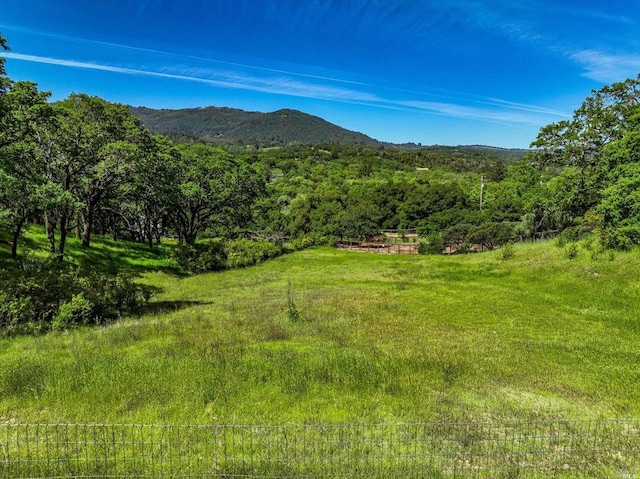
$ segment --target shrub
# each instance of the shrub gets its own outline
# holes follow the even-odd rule
[[[578,255],[578,246],[576,243],[572,243],[570,244],[569,244],[565,251],[565,255],[567,259],[575,259]]]
[[[438,233],[432,233],[427,236],[426,241],[420,241],[418,247],[418,254],[442,254],[445,247],[444,239],[442,234]]]
[[[630,250],[635,245],[640,243],[640,225],[636,224],[628,224],[613,228],[609,228],[599,231],[600,239],[604,247],[620,250]]]
[[[503,245],[513,240],[515,233],[514,223],[508,222],[486,222],[472,228],[468,234],[468,242],[472,244],[477,244],[485,246],[491,249],[497,246]]]
[[[302,250],[315,245],[316,243],[314,238],[310,236],[306,235],[304,236],[298,237],[291,240],[288,244],[288,249],[292,251],[297,251]]]
[[[258,241],[246,239],[235,239],[225,243],[221,240],[212,240],[192,245],[180,245],[172,252],[172,258],[176,265],[185,272],[200,273],[251,266],[278,256],[285,252],[280,244],[269,241]]]
[[[16,268],[0,282],[0,329],[6,335],[39,333],[55,329],[59,330],[78,324],[99,324],[116,318],[127,313],[138,313],[151,296],[151,288],[135,283],[135,277],[130,273],[122,273],[116,276],[109,276],[52,259],[41,259],[28,257],[19,262]]]
[[[123,272],[114,277],[103,274],[94,274],[83,278],[83,294],[94,306],[93,322],[102,322],[120,317],[126,313],[140,313],[143,306],[151,298],[151,288],[135,283],[135,276],[129,272]]]
[[[510,241],[503,245],[497,255],[498,259],[504,260],[508,260],[514,257],[515,255],[513,242]]]
[[[457,248],[457,253],[463,254],[467,254],[471,251],[471,247],[470,243],[466,242],[462,242],[464,243],[459,244]]]
[[[72,297],[70,301],[62,303],[59,307],[58,312],[54,318],[51,325],[51,329],[56,330],[63,330],[71,325],[78,324],[87,324],[91,323],[94,316],[94,305],[84,297],[83,292]]]
[[[580,247],[585,250],[588,251],[593,251],[593,250],[598,248],[599,244],[596,238],[592,235],[587,235],[583,237],[583,238],[579,243]]]
[[[286,249],[290,251],[297,251],[316,245],[322,245],[334,247],[339,239],[338,237],[330,235],[324,235],[311,233],[290,240]]]
[[[554,241],[556,247],[560,248],[564,248],[566,246],[567,242],[567,241],[566,237],[560,235],[556,237]]]
[[[227,265],[227,255],[224,244],[221,240],[211,240],[201,243],[197,243],[193,245],[183,244],[176,247],[172,253],[172,258],[175,263],[181,270],[193,273],[202,273],[212,271],[217,271],[225,269]]]
[[[468,243],[469,237],[470,232],[475,229],[475,226],[465,223],[459,223],[448,228],[444,234],[444,242],[446,246],[458,247],[458,252],[462,252],[460,246],[464,243]]]
[[[298,321],[302,319],[302,314],[300,310],[295,303],[293,296],[291,292],[291,283],[288,281],[286,294],[287,296],[287,316],[289,320],[294,321]]]
[[[256,241],[245,239],[237,239],[228,242],[224,248],[226,255],[228,268],[239,268],[254,265],[272,258],[275,258],[283,253],[283,249],[281,245],[268,241]]]
[[[1,294],[0,311],[0,326],[9,334],[24,332],[38,332],[42,330],[47,330],[57,312],[60,303],[71,299],[72,295],[79,292],[77,281],[76,272],[70,264],[61,262],[52,258],[40,259],[31,256],[27,256],[19,261],[10,275],[5,275],[4,280],[0,285]]]
[[[559,248],[563,248],[569,243],[578,241],[584,234],[584,229],[579,226],[575,226],[564,229],[561,233],[556,239],[556,244]]]
[[[30,297],[11,297],[8,293],[3,291],[0,295],[0,329],[7,335],[17,334],[22,332],[27,333],[38,333],[42,328],[43,322],[36,321],[36,309]]]

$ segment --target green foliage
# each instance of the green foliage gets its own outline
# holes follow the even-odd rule
[[[610,180],[609,185],[602,193],[602,198],[596,210],[601,218],[601,227],[597,228],[601,236],[602,243],[607,247],[618,249],[628,249],[635,245],[640,243],[640,158],[636,150],[640,147],[640,124],[630,132],[628,136],[617,142],[610,144],[606,150],[604,158],[608,165],[618,165],[608,173]]]
[[[597,166],[603,152],[603,147],[609,143],[623,138],[629,120],[637,110],[638,101],[640,97],[640,74],[637,79],[630,79],[604,87],[587,97],[579,108],[575,110],[572,121],[566,120],[542,128],[537,138],[531,145],[538,148],[537,159],[544,164],[555,164],[575,166],[587,174]]]
[[[257,241],[245,239],[236,239],[226,243],[224,248],[227,258],[227,267],[232,269],[251,266],[279,256],[283,253],[283,249],[281,245],[267,241]]]
[[[181,158],[179,162],[181,171],[177,186],[179,193],[176,206],[173,211],[173,222],[180,238],[188,244],[194,244],[198,236],[208,231],[210,236],[228,235],[235,230],[243,227],[251,219],[253,202],[263,194],[264,180],[255,169],[238,161],[222,150],[201,144],[182,145],[178,148]]]
[[[6,77],[5,62],[5,58],[0,55],[0,95],[2,94],[10,82],[10,80]],[[7,40],[0,34],[0,50],[10,50],[7,44]],[[0,117],[2,112],[2,105],[0,105]]]
[[[465,241],[465,242],[458,243],[456,252],[462,254],[468,254],[471,250],[471,244]]]
[[[616,228],[606,228],[599,231],[600,240],[604,247],[619,250],[630,250],[635,245],[640,244],[640,224],[627,224],[629,223],[620,225]]]
[[[381,144],[363,134],[346,130],[314,116],[293,110],[281,110],[268,113],[250,112],[236,109],[212,107],[205,108],[170,110],[156,110],[148,108],[131,108],[132,113],[138,117],[152,132],[173,136],[181,142],[185,140],[215,143],[234,143],[258,146],[285,146],[291,144],[324,144],[332,142],[343,143],[355,143],[375,147]]]
[[[270,200],[262,204],[269,212],[262,213],[262,228],[272,231],[281,231],[292,238],[308,235],[316,235],[346,239],[361,240],[378,234],[385,229],[417,228],[423,236],[436,232],[441,232],[462,222],[477,225],[486,222],[500,223],[519,219],[524,213],[526,195],[522,191],[531,184],[539,186],[539,174],[535,181],[530,178],[532,173],[524,166],[514,170],[515,159],[505,160],[482,150],[436,147],[411,150],[380,150],[344,145],[333,145],[325,150],[303,146],[256,152],[253,159],[276,173],[267,188]],[[480,175],[500,162],[500,176],[509,184],[487,183],[485,211],[478,211]]]
[[[11,334],[22,332],[40,332],[48,329],[61,303],[67,298],[71,298],[76,281],[76,272],[71,265],[63,264],[52,259],[43,260],[30,256],[21,260],[16,267],[4,279],[0,284],[0,325],[6,333]]]
[[[287,299],[287,316],[290,321],[298,321],[302,319],[302,314],[295,302],[293,296],[291,289],[291,282],[287,282],[287,289],[286,293]]]
[[[497,255],[496,255],[498,259],[505,261],[510,259],[514,257],[515,255],[514,245],[513,242],[509,241],[501,247]]]
[[[57,196],[48,194],[53,192],[49,179],[45,173],[44,162],[49,155],[52,120],[52,108],[47,102],[50,93],[38,91],[37,85],[31,82],[13,82],[1,99],[6,114],[0,116],[0,210],[3,221],[1,226],[11,232],[12,240],[12,256],[17,257],[18,243],[24,224],[46,206],[57,204]]]
[[[568,243],[572,242],[576,242],[582,238],[585,233],[581,226],[572,226],[574,227],[569,227],[563,230],[561,234],[557,237],[556,242],[558,246],[562,247]]]
[[[576,258],[577,258],[579,250],[578,244],[576,243],[569,243],[565,250],[565,257],[568,259],[572,260]]]
[[[514,236],[514,225],[510,222],[486,222],[471,229],[468,235],[468,241],[473,244],[479,244],[488,249],[492,249],[497,246],[503,245],[513,240]]]
[[[13,135],[0,156],[7,158],[0,171],[3,195],[0,199],[0,217],[4,236],[18,238],[23,224],[44,216],[51,250],[63,258],[67,235],[76,228],[82,229],[84,246],[90,246],[91,231],[145,242],[153,249],[167,232],[178,237],[180,243],[194,244],[201,237],[234,237],[247,230],[273,232],[279,236],[362,239],[377,235],[382,229],[417,228],[430,234],[464,223],[475,224],[517,218],[524,212],[516,181],[504,187],[487,187],[486,212],[477,212],[477,193],[469,186],[478,184],[479,174],[501,181],[509,180],[509,160],[486,149],[439,147],[389,151],[357,145],[298,146],[261,150],[236,146],[223,149],[195,143],[174,147],[168,139],[151,136],[124,106],[79,93],[51,106],[33,84],[19,83],[12,93],[11,122],[2,130]],[[197,252],[185,250],[176,254],[177,261],[187,269],[200,272],[217,266],[193,263]],[[20,165],[20,171],[35,171],[35,178],[17,177],[7,165]],[[283,111],[274,120],[290,123],[299,112]],[[38,158],[38,163],[23,169],[29,158]],[[272,181],[265,192],[265,181]],[[28,138],[24,143],[14,139]]]
[[[51,182],[73,197],[77,205],[74,211],[66,207],[59,209],[54,216],[61,230],[59,254],[64,254],[65,234],[73,228],[73,216],[78,212],[82,217],[82,240],[85,247],[89,246],[97,209],[106,201],[119,196],[122,187],[129,183],[135,165],[144,155],[151,143],[149,134],[129,112],[126,106],[108,102],[98,97],[84,94],[72,94],[66,99],[53,105],[56,122],[52,139],[56,154],[47,159],[45,167]]]
[[[418,247],[418,254],[442,254],[445,248],[445,242],[442,233],[435,232],[428,235],[426,239],[419,242]]]
[[[50,258],[42,259],[30,256],[20,260],[16,267],[0,283],[0,330],[4,334],[40,333],[53,329],[64,329],[73,325],[99,324],[113,320],[126,313],[140,313],[143,306],[151,297],[151,288],[135,282],[135,276],[130,273],[121,273],[113,277]]]
[[[219,271],[227,268],[227,254],[223,241],[218,239],[205,241],[193,244],[179,244],[172,252],[172,258],[175,263],[181,270],[193,273],[202,273],[210,271]]]
[[[85,325],[90,323],[95,314],[94,305],[84,297],[83,293],[72,296],[71,300],[60,304],[58,312],[53,319],[51,325],[51,329],[55,331],[63,330],[73,325]]]
[[[268,241],[258,241],[246,239],[225,240],[217,239],[199,242],[192,245],[188,244],[179,245],[173,250],[172,259],[181,270],[193,273],[200,273],[251,266],[281,255],[284,251],[282,245]]]
[[[83,274],[80,278],[81,291],[94,306],[96,312],[95,317],[97,322],[119,318],[125,314],[140,314],[152,295],[152,289],[136,282],[136,275],[128,271],[124,271],[114,276],[101,273]]]
[[[287,249],[294,251],[299,251],[315,245],[317,239],[309,235],[304,235],[299,237],[291,239],[287,245]]]
[[[483,249],[492,249],[513,240],[515,232],[514,224],[510,222],[485,222],[478,225],[463,223],[458,223],[446,230],[443,236],[445,245],[454,248],[460,253],[468,253],[473,245],[479,246]]]
[[[575,112],[571,121],[564,121],[544,127],[533,144],[537,149],[530,158],[543,168],[563,166],[563,171],[547,187],[549,193],[542,218],[554,216],[560,220],[556,225],[556,230],[581,224],[586,227],[590,222],[586,217],[590,213],[599,217],[598,224],[592,224],[593,228],[603,232],[603,244],[617,248],[626,248],[637,242],[632,231],[635,223],[640,223],[640,201],[638,196],[640,151],[640,75],[635,79],[631,79],[594,91]],[[615,232],[622,226],[626,231]]]

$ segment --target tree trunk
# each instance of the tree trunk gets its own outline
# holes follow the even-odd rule
[[[66,242],[66,238],[68,233],[68,226],[69,220],[68,215],[66,212],[61,215],[60,222],[60,237],[57,258],[60,262],[64,260],[64,254]]]
[[[112,236],[113,240],[116,241],[118,240],[118,230],[117,226],[116,215],[112,213],[110,216],[111,216],[111,220]]]
[[[80,224],[79,217],[79,213],[76,213],[74,216],[74,224],[76,225],[75,230],[75,237],[76,239],[80,239],[81,238],[79,224]]]
[[[145,221],[145,238],[148,245],[150,249],[153,249],[153,233],[151,223],[151,221],[147,218]]]
[[[155,227],[154,232],[156,242],[156,246],[161,244],[161,239],[163,232],[163,228],[162,224],[158,223],[156,223],[156,229]]]
[[[45,228],[47,236],[49,243],[49,249],[51,254],[56,254],[55,239],[55,223],[51,222],[49,216],[49,214],[46,210],[44,213],[44,218]]]
[[[12,258],[16,258],[17,257],[17,253],[18,241],[21,231],[25,221],[25,219],[23,216],[19,221],[15,228],[12,240],[12,245],[11,254]]]
[[[90,239],[93,220],[93,216],[95,205],[90,203],[87,208],[86,214],[83,217],[83,222],[82,245],[84,247],[90,247]]]
[[[185,224],[182,217],[178,216],[175,223],[176,230],[178,237],[178,244],[182,246],[185,241],[185,235],[184,233],[186,229]]]
[[[185,232],[184,236],[184,240],[187,245],[193,246],[196,242],[197,234],[196,232],[188,231],[190,232]]]
[[[82,244],[83,247],[89,247],[90,245],[91,226],[90,225],[91,221],[85,216],[83,220]]]

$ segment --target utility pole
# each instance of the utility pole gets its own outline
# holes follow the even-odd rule
[[[481,176],[480,191],[480,202],[479,207],[480,205],[480,210],[482,210],[483,202],[484,184],[484,176]]]

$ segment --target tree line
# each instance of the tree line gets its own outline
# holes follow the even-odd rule
[[[31,222],[41,222],[46,229],[50,252],[63,260],[67,236],[73,232],[82,238],[82,245],[89,248],[92,234],[98,227],[99,232],[146,242],[152,246],[169,232],[188,245],[205,232],[214,235],[241,227],[250,219],[252,204],[264,191],[265,179],[259,170],[239,161],[222,150],[201,144],[175,145],[164,137],[151,135],[124,105],[111,103],[95,96],[73,94],[63,101],[48,103],[49,93],[40,91],[33,82],[10,82],[4,76],[1,100],[0,135],[0,227],[10,233],[12,257],[17,255],[19,239],[24,226]]]
[[[175,144],[166,138],[152,135],[129,111],[128,107],[84,94],[73,94],[61,101],[49,102],[50,94],[39,90],[35,82],[10,80],[6,74],[4,60],[0,56],[0,241],[10,243],[13,261],[3,261],[2,268],[12,273],[0,275],[0,335],[43,332],[78,325],[100,324],[140,310],[150,297],[151,289],[139,283],[134,273],[105,271],[109,265],[76,265],[64,260],[68,236],[75,233],[84,248],[90,248],[95,232],[146,243],[152,248],[168,235],[175,236],[185,249],[192,250],[197,238],[204,236],[228,237],[251,221],[254,203],[265,193],[266,176],[258,167],[241,161],[221,149],[202,144]],[[225,258],[225,265],[243,266],[276,254],[279,250],[268,245],[233,243],[221,250],[213,259]],[[46,259],[36,255],[18,255],[23,230],[32,225],[39,225],[45,230],[50,254]],[[186,269],[203,263],[199,258],[186,264]],[[6,40],[0,36],[0,48],[7,49]],[[176,254],[176,258],[185,258],[185,254]]]
[[[258,220],[265,227],[294,236],[360,239],[385,229],[414,228],[435,247],[429,249],[436,252],[448,245],[463,246],[476,243],[491,247],[513,240],[525,240],[560,235],[569,240],[592,234],[602,248],[628,249],[640,242],[640,76],[592,91],[570,119],[543,127],[525,157],[508,159],[487,153],[457,148],[410,151],[372,149],[360,146],[332,145],[271,150],[254,155],[252,159],[276,174],[269,185],[264,212]]]
[[[339,239],[362,239],[386,229],[417,229],[422,238],[420,252],[441,253],[448,245],[460,252],[468,251],[473,243],[492,248],[509,242],[559,234],[568,241],[588,234],[602,248],[628,249],[640,243],[640,76],[593,91],[570,119],[543,127],[526,155],[510,158],[481,149],[434,147],[408,150],[340,144],[262,148],[237,143],[215,146],[187,139],[182,144],[149,132],[126,106],[81,93],[55,102],[33,82],[10,80],[0,55],[0,241],[9,244],[14,261],[2,263],[13,272],[0,278],[0,331],[7,335],[62,329],[75,324],[97,324],[139,310],[151,293],[129,273],[117,275],[64,261],[68,235],[76,235],[90,249],[94,233],[144,243],[153,249],[168,235],[178,240],[172,259],[181,271],[199,272],[251,265],[282,254],[284,241],[293,250],[315,244],[332,244]],[[46,260],[18,253],[24,230],[38,224],[46,233],[50,257]],[[255,242],[241,236],[262,237],[271,241]],[[9,48],[0,35],[0,50]]]
[[[492,248],[510,240],[537,238],[549,232],[571,235],[594,233],[605,247],[627,248],[640,242],[640,206],[638,202],[640,122],[640,76],[592,92],[570,119],[545,126],[532,144],[532,151],[521,158],[506,158],[484,151],[459,148],[426,148],[406,151],[353,145],[299,146],[261,150],[247,145],[212,146],[204,143],[175,143],[164,136],[152,135],[126,107],[80,93],[54,103],[33,82],[11,82],[0,60],[0,228],[10,240],[12,255],[16,257],[21,233],[28,223],[42,223],[47,233],[50,252],[62,260],[68,234],[76,234],[88,248],[94,232],[145,242],[152,248],[165,235],[175,236],[181,244],[194,245],[199,237],[231,237],[243,231],[259,231],[270,237],[310,238],[309,242],[331,242],[336,239],[361,239],[385,229],[414,228],[437,250],[442,245],[480,243]],[[0,37],[1,48],[7,48],[6,41]]]

